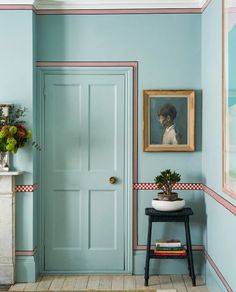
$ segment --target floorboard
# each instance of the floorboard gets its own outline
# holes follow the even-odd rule
[[[62,275],[64,276],[43,276],[35,283],[18,283],[10,287],[9,291],[69,291],[92,290],[114,291],[119,290],[148,290],[152,289],[156,290],[161,289],[176,289],[176,292],[208,292],[208,290],[204,283],[202,277],[196,276],[196,282],[197,286],[193,288],[190,276],[184,275],[163,275],[155,276],[153,275],[149,277],[149,287],[144,287],[144,279],[143,275],[100,275],[102,276],[94,275],[82,275],[68,276]]]

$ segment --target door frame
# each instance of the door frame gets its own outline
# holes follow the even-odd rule
[[[70,74],[100,74],[123,75],[125,80],[125,179],[124,186],[125,192],[124,196],[125,208],[125,224],[124,228],[125,248],[125,265],[123,271],[117,271],[117,274],[129,274],[133,272],[133,234],[136,234],[135,226],[133,226],[133,216],[136,216],[136,200],[133,200],[135,191],[133,191],[133,183],[137,181],[137,108],[137,80],[138,62],[37,62],[37,96],[35,105],[37,110],[36,113],[37,126],[36,133],[37,139],[42,146],[42,150],[39,155],[38,159],[39,171],[39,183],[40,187],[39,194],[39,265],[39,272],[46,274],[44,262],[44,231],[44,193],[45,193],[43,180],[44,158],[44,131],[45,127],[44,122],[45,118],[44,111],[45,75],[69,73]],[[86,271],[83,272],[79,271],[80,274],[90,272]],[[109,271],[104,271],[104,273],[109,273]]]

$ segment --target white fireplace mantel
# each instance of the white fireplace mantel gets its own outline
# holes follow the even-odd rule
[[[23,174],[23,172],[17,171],[10,171],[8,172],[0,172],[0,284],[13,284],[15,281],[15,176]]]

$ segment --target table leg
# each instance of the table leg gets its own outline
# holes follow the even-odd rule
[[[192,277],[191,264],[190,265],[189,251],[187,237],[187,232],[186,223],[185,226],[185,234],[186,240],[187,252],[188,258],[187,256],[188,266],[189,276]]]
[[[188,256],[188,261],[191,275],[192,281],[193,286],[196,286],[196,281],[194,269],[193,258],[192,251],[191,238],[189,224],[189,217],[186,217],[185,222],[186,239],[187,248]]]
[[[149,272],[150,253],[151,243],[152,224],[151,216],[149,216],[148,225],[148,233],[147,238],[146,255],[146,259],[145,270],[144,281],[145,279],[144,284],[146,286],[148,286]]]

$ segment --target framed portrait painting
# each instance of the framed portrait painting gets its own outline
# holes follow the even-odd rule
[[[223,114],[222,112],[223,121],[222,125],[223,131],[223,149],[222,153],[223,163],[223,190],[232,197],[236,199],[236,78],[235,80],[236,72],[236,5],[236,1],[226,0],[222,0],[223,5],[222,14],[222,22],[223,26],[222,31],[222,46],[223,57],[222,66],[223,70],[222,99],[222,104]]]
[[[195,92],[192,90],[144,90],[143,99],[143,147],[145,152],[176,151],[195,151],[194,136],[195,104]]]

